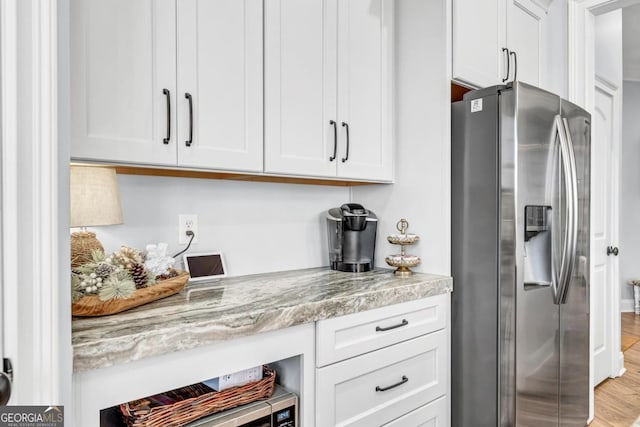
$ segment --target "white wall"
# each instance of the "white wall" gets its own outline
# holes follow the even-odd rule
[[[393,186],[353,187],[353,201],[361,203],[375,211],[381,219],[378,232],[376,248],[376,265],[386,267],[384,259],[388,254],[399,253],[399,248],[388,243],[385,236],[396,232],[395,225],[400,218],[406,218],[410,224],[409,232],[420,235],[421,241],[415,247],[408,247],[407,252],[422,257],[422,264],[414,270],[450,275],[450,76],[449,29],[447,24],[450,12],[445,1],[401,0],[396,3],[395,79],[396,83],[396,146],[395,169],[396,182]]]
[[[329,208],[336,207],[349,201],[349,188],[339,187],[181,178],[119,175],[118,179],[121,195],[124,224],[94,229],[107,251],[117,250],[121,244],[143,249],[148,243],[167,242],[173,254],[185,246],[178,244],[178,214],[198,214],[198,243],[191,246],[190,253],[219,249],[223,252],[230,275],[239,275],[328,265],[326,229],[324,214]]]
[[[633,299],[632,287],[627,285],[628,279],[640,279],[640,223],[638,219],[640,212],[640,168],[638,162],[640,155],[640,82],[632,81],[624,81],[623,90],[623,113],[621,159],[620,217],[620,270],[622,309],[633,310],[633,305],[629,300]]]
[[[595,22],[595,74],[600,78],[605,80],[616,87],[620,87],[622,83],[622,13],[620,9],[596,17]]]
[[[566,98],[568,94],[568,31],[567,27],[568,17],[568,0],[554,0],[549,6],[548,12],[547,25],[546,44],[547,48],[544,52],[546,69],[544,74],[545,79],[543,88],[557,94],[562,97]]]

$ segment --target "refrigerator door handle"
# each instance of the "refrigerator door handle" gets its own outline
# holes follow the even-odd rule
[[[554,300],[555,304],[561,304],[570,276],[568,267],[570,263],[571,253],[571,244],[573,233],[573,224],[574,210],[573,199],[574,189],[572,177],[572,169],[569,151],[569,145],[563,122],[561,116],[557,115],[554,120],[554,136],[557,135],[560,142],[560,154],[564,178],[564,185],[566,202],[565,226],[560,268],[553,278],[555,285],[553,288],[554,292]]]
[[[570,213],[570,225],[571,233],[569,243],[569,260],[566,269],[566,279],[561,294],[561,304],[566,304],[570,284],[574,266],[577,248],[578,226],[578,194],[577,171],[573,142],[568,122],[566,118],[562,119],[563,126],[566,136],[569,159],[570,172],[570,176],[572,187],[571,196],[569,205],[571,206]]]

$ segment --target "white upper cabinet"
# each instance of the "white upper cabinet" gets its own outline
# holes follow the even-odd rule
[[[453,58],[452,79],[460,83],[477,87],[485,87],[501,83],[506,77],[506,62],[509,54],[501,49],[506,48],[505,36],[506,6],[505,0],[453,0],[453,36]]]
[[[546,44],[546,31],[547,11],[533,0],[453,0],[453,67],[452,80],[471,87],[484,87],[504,83],[516,79],[539,87],[544,80],[545,58],[543,54]]]
[[[178,115],[178,166],[262,172],[263,123],[262,0],[179,0],[177,4],[178,95],[176,100]]]
[[[393,0],[274,0],[265,3],[265,172],[280,174],[300,174],[324,177],[385,181],[393,180],[393,152],[392,66]]]
[[[512,78],[540,87],[543,81],[544,53],[547,15],[545,10],[531,0],[508,0],[507,38],[508,48],[515,53],[511,55]]]
[[[71,0],[71,159],[181,168],[384,182],[393,181],[393,0]]]
[[[72,34],[71,99],[72,131],[71,158],[138,164],[182,166],[197,168],[262,172],[263,123],[262,0],[249,0],[72,0],[71,9]]]
[[[265,6],[265,172],[308,175],[329,176],[336,174],[336,160],[330,161],[334,147],[334,127],[337,136],[336,114],[337,78],[336,74],[337,48],[336,16],[338,0],[268,0]]]
[[[151,0],[141,1],[119,0],[72,0],[71,5],[71,133],[71,157],[78,159],[94,159],[121,162],[168,165],[175,164],[176,149],[175,128],[176,83],[175,0]]]
[[[344,0],[339,2],[338,19],[338,93],[339,147],[337,158],[338,176],[348,178],[392,181],[392,146],[393,135],[392,128],[393,107],[392,90],[392,44],[393,0]]]

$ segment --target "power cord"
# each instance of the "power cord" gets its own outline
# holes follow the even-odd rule
[[[172,256],[175,258],[184,253],[189,249],[192,242],[195,236],[195,233],[191,230],[187,230],[185,234],[191,237],[190,238],[190,239],[186,247],[186,248],[179,252]]]

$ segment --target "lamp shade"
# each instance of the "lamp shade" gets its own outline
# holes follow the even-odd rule
[[[79,227],[113,225],[122,223],[122,213],[115,169],[106,167],[71,165],[70,170],[70,227]]]

